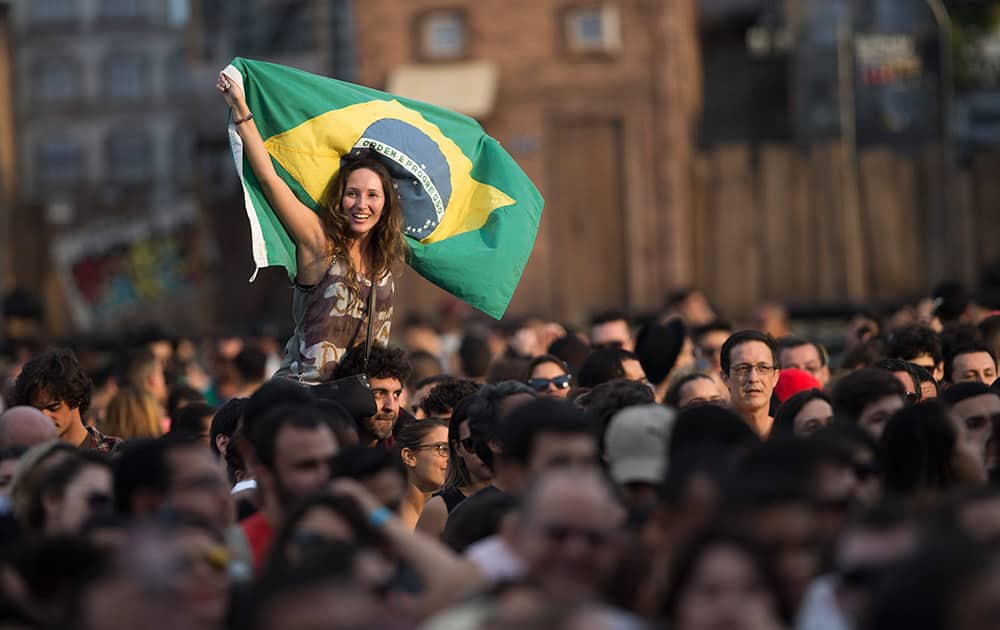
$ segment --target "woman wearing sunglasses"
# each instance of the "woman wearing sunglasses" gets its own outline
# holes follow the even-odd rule
[[[474,396],[468,396],[457,403],[453,410],[448,429],[449,447],[449,457],[445,485],[426,503],[417,523],[417,529],[438,539],[443,531],[449,514],[461,501],[489,485],[492,481],[492,472],[481,460],[476,453],[469,426],[468,409],[474,400]]]
[[[553,355],[542,355],[532,360],[529,366],[527,384],[540,394],[562,399],[567,399],[572,382],[572,377],[565,362]]]
[[[400,518],[410,529],[414,529],[426,503],[434,493],[444,486],[449,459],[448,422],[442,419],[432,417],[418,420],[413,419],[404,423],[396,438],[396,443],[400,448],[400,456],[407,470],[407,489],[399,511]]]

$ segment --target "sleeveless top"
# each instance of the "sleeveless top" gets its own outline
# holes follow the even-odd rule
[[[448,514],[450,514],[455,507],[467,497],[457,488],[452,486],[448,486],[434,493],[434,496],[439,496],[444,500]]]
[[[346,268],[342,261],[335,259],[322,280],[314,286],[295,285],[292,307],[295,327],[293,335],[286,344],[285,355],[277,375],[290,377],[309,383],[316,383],[327,377],[346,352],[366,340],[368,323],[366,310],[372,285],[368,279],[358,274],[359,295],[352,297],[345,281]],[[373,344],[388,344],[393,308],[394,283],[390,271],[379,281],[376,288],[374,335]]]

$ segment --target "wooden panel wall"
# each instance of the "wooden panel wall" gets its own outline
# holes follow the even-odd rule
[[[755,305],[765,300],[834,302],[900,298],[917,294],[943,278],[956,278],[973,287],[982,266],[1000,255],[1000,153],[978,155],[967,165],[956,170],[951,187],[934,150],[918,156],[902,156],[885,149],[869,150],[858,155],[856,164],[842,145],[834,143],[805,150],[784,144],[752,148],[746,145],[719,146],[698,156],[693,165],[693,227],[695,283],[705,288],[728,316],[739,319],[747,316]]]

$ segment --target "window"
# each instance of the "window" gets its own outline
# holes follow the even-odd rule
[[[145,61],[142,56],[131,54],[112,55],[106,62],[103,73],[103,82],[104,94],[107,99],[114,101],[135,101],[141,98],[146,92],[147,74]]]
[[[35,81],[34,85],[35,99],[38,104],[45,106],[71,103],[77,98],[79,89],[78,80],[79,73],[75,63],[71,60],[66,58],[54,58],[40,61],[35,68]]]
[[[191,132],[183,129],[176,129],[172,142],[171,171],[173,175],[173,182],[181,187],[189,187],[193,182],[193,173],[195,166],[195,153],[194,138]]]
[[[576,54],[605,53],[617,53],[621,47],[621,33],[619,12],[617,6],[610,4],[577,7],[569,9],[564,15],[563,27],[565,44],[568,52]]]
[[[30,4],[30,11],[29,16],[31,21],[37,23],[64,23],[72,21],[76,16],[76,9],[74,0],[33,0]]]
[[[435,61],[442,61],[459,59],[465,56],[466,37],[464,16],[459,10],[438,10],[424,15],[418,18],[418,41],[419,47],[418,56],[423,59]]]
[[[73,138],[64,134],[46,136],[39,148],[38,159],[38,179],[41,186],[48,189],[62,189],[70,187],[81,181],[83,172],[83,157],[81,145]]]
[[[143,8],[141,0],[101,0],[100,5],[100,16],[103,19],[118,20],[130,20],[143,17]]]
[[[106,154],[107,179],[122,184],[141,184],[147,182],[151,176],[151,160],[152,146],[147,133],[140,131],[126,133],[122,132],[114,133],[107,139]]]
[[[175,95],[182,95],[188,93],[192,86],[191,78],[187,55],[183,50],[174,53],[168,59],[168,89],[170,94]]]

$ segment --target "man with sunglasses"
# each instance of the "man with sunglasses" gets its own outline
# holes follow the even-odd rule
[[[973,381],[956,384],[945,390],[940,397],[964,425],[966,429],[966,437],[975,447],[977,453],[982,453],[987,468],[992,471],[996,465],[996,450],[988,447],[994,443],[993,436],[1000,428],[1000,395],[983,383]]]
[[[541,395],[562,399],[567,399],[572,382],[572,377],[565,362],[552,355],[543,355],[533,359],[529,365],[527,383],[530,387]]]

